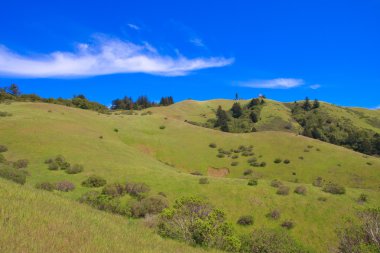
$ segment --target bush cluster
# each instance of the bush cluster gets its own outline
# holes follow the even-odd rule
[[[258,184],[258,180],[256,179],[251,179],[248,181],[248,185],[251,186],[257,186]]]
[[[106,185],[107,181],[103,178],[99,176],[95,175],[92,175],[84,181],[82,182],[82,186],[89,187],[101,187],[105,185]]]
[[[12,116],[12,113],[9,113],[4,111],[0,111],[0,117],[8,117]]]
[[[143,197],[146,192],[147,194],[150,190],[150,187],[144,183],[139,183],[127,182],[125,188],[126,192],[130,195],[134,197]]]
[[[209,182],[208,178],[200,178],[199,180],[199,184],[209,184]]]
[[[2,166],[1,168],[0,166],[0,177],[4,178],[5,179],[10,180],[14,182],[22,185],[25,184],[26,180],[26,172],[22,170],[17,170],[17,169],[6,166]]]
[[[274,161],[274,163],[278,164],[282,162],[282,159],[278,158],[277,157]]]
[[[346,191],[344,187],[335,183],[330,182],[326,184],[325,184],[322,189],[325,193],[326,192],[333,194],[342,195],[340,194],[345,194],[345,190]]]
[[[278,188],[284,184],[280,181],[276,179],[275,179],[271,181],[271,186],[277,188]]]
[[[45,163],[49,165],[49,170],[59,170],[57,169],[65,170],[69,168],[70,167],[70,163],[68,163],[64,157],[65,156],[59,155],[58,155],[54,158],[50,158],[46,160],[45,159]]]
[[[274,210],[273,210],[266,215],[266,217],[271,219],[276,220],[280,219],[281,215],[280,211],[276,209]]]
[[[216,148],[218,146],[214,143],[210,143],[209,146],[211,148]]]
[[[84,168],[83,165],[75,164],[69,167],[65,170],[67,172],[65,173],[72,174],[77,174],[83,172]]]
[[[317,177],[312,183],[313,186],[318,187],[322,187],[324,183],[324,181],[322,177]]]
[[[254,219],[252,215],[244,215],[246,216],[242,216],[238,219],[237,224],[244,226],[246,226],[253,225],[254,221]]]
[[[17,169],[22,169],[27,167],[29,163],[30,162],[26,159],[22,159],[18,160],[12,163],[13,167]]]
[[[55,189],[59,191],[67,192],[72,191],[75,189],[75,185],[72,182],[68,181],[64,180],[66,181],[61,181],[56,183],[55,185]]]
[[[48,191],[52,191],[55,190],[56,187],[55,184],[48,182],[40,182],[42,183],[37,183],[35,186],[35,188]]]
[[[298,186],[294,191],[294,193],[301,195],[306,195],[307,191],[306,187],[304,186]]]
[[[279,195],[288,195],[290,190],[290,188],[286,186],[283,185],[279,186],[279,187],[276,193]]]
[[[7,146],[3,145],[0,145],[0,153],[5,152],[9,151],[8,150]]]
[[[135,201],[131,206],[131,213],[133,217],[137,218],[144,217],[148,215],[153,215],[161,213],[163,210],[169,206],[168,202],[166,198],[162,196],[151,196],[146,198],[145,198],[140,201]]]

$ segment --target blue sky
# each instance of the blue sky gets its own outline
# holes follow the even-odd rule
[[[0,86],[6,86],[13,82],[17,83],[25,93],[36,93],[45,97],[70,97],[75,94],[84,94],[89,98],[108,105],[115,97],[147,95],[153,100],[158,100],[161,96],[173,95],[176,101],[189,98],[201,100],[216,98],[233,98],[237,91],[243,98],[254,97],[261,93],[270,98],[282,101],[300,100],[306,96],[342,105],[376,108],[380,105],[380,0],[352,1],[348,0],[228,1],[113,1],[23,1],[2,1],[0,11]]]

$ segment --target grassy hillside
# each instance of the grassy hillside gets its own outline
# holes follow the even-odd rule
[[[23,187],[0,179],[0,196],[1,200],[0,219],[0,229],[1,233],[0,240],[0,252],[6,253],[37,252],[138,252],[204,252],[203,250],[190,247],[172,240],[163,239],[136,221],[98,211],[73,201],[64,199],[54,194],[36,190],[29,187]]]
[[[28,103],[0,104],[0,111],[11,112],[13,116],[0,119],[0,144],[8,145],[9,151],[4,154],[9,161],[25,158],[29,160],[27,188],[43,181],[55,182],[65,179],[74,183],[77,188],[71,193],[41,193],[41,196],[57,195],[74,200],[90,189],[81,186],[81,182],[92,174],[103,176],[109,182],[124,182],[128,180],[148,183],[154,193],[165,192],[171,202],[182,196],[197,195],[209,200],[212,204],[225,210],[229,221],[235,224],[237,219],[243,215],[252,214],[255,218],[254,226],[246,228],[235,225],[235,229],[240,233],[247,233],[255,228],[266,227],[279,227],[283,220],[293,220],[297,226],[288,232],[297,240],[317,252],[324,252],[337,245],[336,226],[343,222],[342,217],[351,216],[359,209],[380,205],[380,159],[363,155],[344,148],[285,132],[262,132],[247,134],[237,134],[225,133],[188,124],[184,120],[199,120],[212,114],[212,109],[223,102],[227,105],[232,101],[215,101],[205,102],[187,101],[167,107],[152,108],[153,115],[123,115],[106,115],[78,109],[49,104]],[[247,179],[243,179],[243,171],[250,167],[246,160],[250,157],[226,158],[217,158],[218,148],[235,149],[241,145],[253,145],[253,151],[258,160],[267,162],[267,167],[251,167],[255,176],[260,178],[258,187],[247,187]],[[76,175],[70,175],[60,171],[49,171],[43,161],[58,154],[63,154],[70,163],[79,163],[85,166],[84,172]],[[311,185],[312,181],[319,176],[346,186],[347,194],[340,196],[330,195]],[[210,167],[217,168],[228,168],[230,172],[225,178],[210,177],[210,184],[201,186],[198,182],[199,177],[188,174],[197,170],[207,176]],[[276,189],[270,186],[270,181],[275,178],[284,181],[291,189],[290,196],[280,196],[276,194]],[[271,221],[264,216],[273,209],[280,209],[282,216],[280,221]],[[300,196],[291,192],[299,185],[304,185],[308,191],[307,196]],[[356,200],[362,192],[369,196],[369,202],[359,205]],[[290,164],[274,164],[275,158],[290,159]],[[239,161],[238,166],[231,166],[232,161]],[[210,148],[209,143],[215,143],[217,148]],[[327,198],[326,202],[317,201],[321,197]],[[284,116],[289,114],[278,111]]]

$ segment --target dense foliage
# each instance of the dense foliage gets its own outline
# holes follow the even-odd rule
[[[118,99],[113,100],[112,103],[111,109],[114,110],[139,110],[157,106],[168,106],[172,104],[174,104],[174,100],[172,96],[164,97],[162,97],[159,104],[155,102],[148,100],[150,99],[146,96],[139,96],[135,102],[132,98],[132,97],[125,96],[124,98]]]

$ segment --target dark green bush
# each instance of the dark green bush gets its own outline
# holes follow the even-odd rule
[[[8,150],[8,148],[4,145],[0,145],[0,153],[5,152],[9,151]]]
[[[1,111],[0,112],[0,117],[8,117],[12,116],[12,114],[7,112]]]
[[[65,170],[69,168],[70,168],[70,163],[68,163],[64,157],[65,156],[59,155],[58,155],[54,158],[52,158],[45,160],[46,165],[47,164],[49,164],[49,170],[59,170],[57,169]]]
[[[48,182],[40,182],[42,183],[37,183],[35,186],[35,188],[48,191],[52,191],[56,188],[55,184]]]
[[[253,231],[251,235],[243,238],[242,243],[241,252],[258,253],[304,253],[308,252],[293,239],[290,236],[286,231],[280,230],[262,229]]]
[[[342,195],[340,194],[345,194],[345,189],[344,187],[339,185],[335,183],[330,182],[326,184],[325,184],[322,189],[325,193],[326,192],[333,194]]]
[[[289,164],[290,162],[290,160],[289,159],[285,159],[283,162],[285,163],[283,164]]]
[[[19,159],[21,160],[17,160],[16,162],[13,162],[13,167],[17,169],[27,168],[26,167],[28,166],[29,162],[27,159]]]
[[[66,169],[66,173],[71,174],[77,174],[83,172],[84,168],[83,165],[75,164]]]
[[[294,193],[301,195],[306,195],[307,191],[306,187],[304,186],[298,186],[294,191]]]
[[[120,131],[116,128],[114,128],[114,132],[116,132],[116,133]]]
[[[260,165],[260,167],[266,167],[266,162],[261,162]]]
[[[102,190],[102,194],[107,195],[112,197],[116,197],[123,196],[125,193],[125,187],[121,184],[117,183],[113,183],[113,184],[106,185]]]
[[[166,126],[162,125],[158,128],[162,130],[166,128]]]
[[[208,178],[200,178],[199,180],[199,184],[209,184],[209,182]]]
[[[4,167],[0,167],[0,177],[7,179],[22,185],[25,184],[26,180],[26,173],[21,170],[19,170],[5,166]]]
[[[254,219],[252,215],[245,215],[247,216],[242,216],[238,219],[237,224],[244,226],[246,226],[253,225],[254,221]]]
[[[64,180],[64,181],[57,182],[55,185],[55,189],[59,191],[67,192],[71,191],[75,189],[75,185],[72,182]]]
[[[139,183],[127,182],[125,188],[126,192],[130,195],[134,197],[138,197],[141,196],[146,193],[150,191],[150,190],[149,186],[144,183]]]
[[[253,171],[252,169],[246,169],[245,171],[244,169],[243,175],[248,176],[246,175],[250,175],[254,172]]]
[[[7,161],[5,157],[0,153],[0,164],[3,163],[5,163]]]
[[[231,156],[232,159],[236,159],[239,158],[239,155],[235,154]]]
[[[293,226],[295,226],[293,221],[287,220],[288,221],[284,221],[281,225],[282,227],[290,230],[291,229],[295,227]]]
[[[214,143],[210,143],[209,146],[211,148],[216,148],[218,146]]]
[[[100,187],[106,185],[107,181],[103,178],[99,176],[95,175],[91,176],[84,181],[82,182],[82,186],[89,187]]]
[[[158,227],[158,233],[164,237],[176,239],[188,243],[188,244],[220,249],[233,252],[239,251],[241,245],[239,239],[235,236],[231,226],[226,222],[226,218],[224,212],[218,209],[213,208],[210,204],[198,198],[190,197],[185,197],[176,201],[172,208],[164,209],[160,216]]]
[[[222,153],[220,153],[216,155],[218,156],[216,157],[220,158],[224,158],[226,156]]]
[[[317,177],[312,183],[313,186],[318,187],[322,187],[324,183],[324,181],[322,177]]]
[[[247,161],[249,164],[257,162],[257,158],[251,157],[253,158],[248,159]]]
[[[136,201],[132,204],[131,209],[132,216],[137,218],[141,217],[145,217],[146,215],[153,214],[158,214],[162,212],[162,210],[163,210],[169,206],[168,203],[167,199],[161,196],[152,196],[145,198],[140,201]]]
[[[280,181],[276,179],[275,179],[271,181],[271,186],[277,188],[283,185],[284,184]]]
[[[81,196],[79,200],[79,202],[87,204],[97,209],[110,212],[120,214],[120,215],[131,216],[131,211],[129,206],[121,204],[119,199],[118,198],[114,198],[110,196],[102,194],[96,191],[90,191]]]
[[[271,219],[276,220],[280,219],[281,215],[280,211],[275,209],[276,210],[273,210],[266,215],[266,217]]]
[[[279,195],[288,195],[290,190],[290,188],[286,186],[283,185],[279,187],[276,193]]]
[[[368,195],[363,193],[359,196],[358,201],[359,203],[363,203],[368,201]]]
[[[248,185],[251,186],[257,186],[258,184],[258,180],[256,179],[251,179],[248,181]]]
[[[236,166],[240,163],[239,162],[235,161],[231,163],[231,166]]]
[[[59,169],[59,165],[54,161],[50,163],[49,164],[48,169],[51,170],[58,170]]]
[[[195,171],[190,173],[192,175],[198,176],[202,176],[203,174],[202,173],[198,171]]]
[[[274,163],[278,164],[282,162],[282,159],[278,158],[277,157],[274,161]]]

